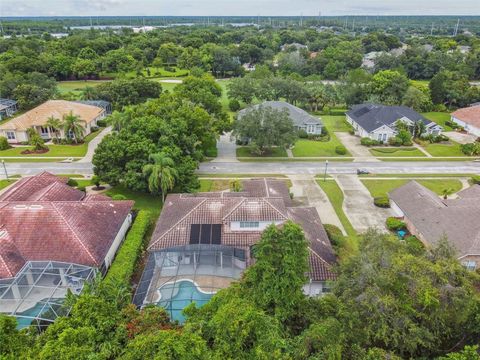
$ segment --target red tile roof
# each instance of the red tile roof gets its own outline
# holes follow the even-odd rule
[[[101,267],[107,253],[133,205],[133,201],[98,201],[91,197],[86,201],[12,201],[0,199],[0,278],[12,277],[22,268],[27,261],[58,261],[69,262],[96,267]],[[21,193],[21,197],[25,197],[25,188],[42,181],[46,178],[53,180],[50,175],[40,174],[37,178],[23,183],[17,188]],[[45,191],[42,197],[48,197],[52,194],[59,194],[63,196],[69,192],[54,192],[50,189]],[[14,192],[9,191],[7,198],[17,198]],[[57,181],[53,187],[67,186]]]
[[[84,192],[75,189],[65,184],[69,179],[58,177],[48,172],[44,172],[35,176],[23,178],[12,185],[7,191],[0,195],[0,201],[76,201],[80,200],[85,196]]]
[[[310,254],[310,278],[315,281],[330,280],[336,278],[332,268],[336,260],[332,247],[315,208],[294,208],[285,206],[285,194],[288,194],[288,189],[284,181],[269,184],[270,180],[243,181],[243,191],[239,193],[205,193],[193,195],[187,194],[174,194],[168,195],[148,248],[150,252],[189,244],[191,224],[222,224],[221,244],[241,248],[246,250],[260,240],[262,231],[235,231],[230,228],[230,221],[275,221],[282,222],[290,219],[301,225],[310,244],[309,248]],[[275,192],[266,189],[276,188]],[[265,197],[256,197],[263,194]],[[290,205],[290,196],[288,200]]]
[[[454,117],[468,124],[480,129],[480,105],[476,105],[478,106],[473,106],[465,108],[459,109],[451,114]]]

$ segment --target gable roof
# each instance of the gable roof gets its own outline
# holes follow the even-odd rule
[[[222,225],[221,236],[221,244],[246,249],[258,242],[261,237],[262,231],[235,231],[230,228],[230,222],[247,221],[264,221],[281,223],[288,220],[292,220],[301,225],[310,244],[309,248],[311,269],[310,274],[310,279],[321,281],[335,278],[332,267],[336,260],[332,247],[315,208],[300,208],[286,207],[284,198],[279,195],[289,192],[284,180],[278,180],[255,179],[242,181],[243,191],[238,193],[224,192],[196,194],[171,194],[167,196],[161,215],[157,222],[148,250],[155,251],[189,244],[190,240],[191,224],[217,224]],[[258,196],[260,193],[267,196]]]
[[[396,203],[421,234],[430,244],[434,245],[445,235],[449,242],[456,248],[459,257],[469,254],[480,254],[480,212],[480,185],[474,185],[470,188],[458,193],[458,199],[443,200],[436,194],[414,181],[411,181],[403,186],[394,190],[389,194],[391,199]]]
[[[59,177],[47,172],[43,172],[35,176],[26,177],[19,180],[10,187],[4,193],[0,194],[0,201],[80,201],[86,194],[65,184],[69,180],[66,178]]]
[[[473,106],[460,109],[457,110],[451,114],[454,117],[468,124],[480,129],[480,103],[479,105],[475,105]]]
[[[293,121],[294,125],[298,126],[313,125],[319,125],[324,126],[321,120],[311,115],[304,110],[297,107],[293,105],[283,101],[267,101],[260,104],[254,105],[248,108],[241,110],[238,114],[239,119],[249,111],[253,109],[258,109],[261,107],[269,107],[273,109],[282,111],[285,110],[287,111],[289,116]]]
[[[414,122],[423,121],[427,126],[433,123],[433,122],[423,117],[422,115],[410,108],[405,106],[389,106],[377,104],[362,104],[358,105],[354,105],[351,110],[345,113],[367,132],[373,131],[384,125],[391,127],[398,120],[405,117]]]
[[[48,118],[53,117],[61,120],[63,117],[71,112],[80,117],[82,121],[88,124],[94,120],[104,112],[105,110],[99,107],[80,103],[62,100],[50,100],[10,120],[5,123],[0,125],[0,130],[11,130],[24,131],[34,126],[44,126],[48,120]]]
[[[67,191],[68,185],[64,184],[62,180],[55,181],[53,174],[43,173],[31,178],[27,178],[16,187],[4,194],[0,200],[0,279],[13,276],[29,261],[60,261],[97,267],[101,266],[107,253],[131,210],[133,201],[107,201],[103,198],[99,201],[95,197],[90,197],[85,201],[79,201],[77,190],[73,193]],[[28,189],[33,189],[32,193],[28,194]],[[19,193],[15,195],[15,188]]]

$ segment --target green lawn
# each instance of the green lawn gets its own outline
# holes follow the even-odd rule
[[[349,132],[351,128],[352,128],[350,124],[347,123],[345,115],[320,115],[321,118],[324,124],[330,132]]]
[[[247,146],[243,146],[245,147],[238,147],[236,150],[237,157],[287,157],[287,154],[285,149],[280,147],[276,147],[272,148],[269,152],[261,156],[257,154],[251,152],[249,147]]]
[[[357,247],[357,241],[356,243],[357,234],[355,230],[351,224],[348,218],[345,214],[342,207],[344,199],[344,196],[342,191],[335,180],[329,180],[325,181],[321,180],[316,181],[326,194],[332,204],[332,205],[350,240],[349,243],[351,250],[355,250]]]
[[[438,157],[447,157],[452,156],[463,157],[467,156],[461,151],[461,145],[455,142],[451,141],[450,140],[450,144],[428,144],[425,148],[425,150],[433,156]]]
[[[85,141],[83,144],[75,145],[48,145],[49,151],[45,153],[39,154],[31,154],[27,155],[21,153],[28,149],[33,149],[33,147],[13,147],[9,149],[0,151],[0,157],[25,157],[26,160],[30,157],[73,157],[82,157],[86,154],[88,147],[88,143],[99,134],[101,130],[92,133],[85,137]]]
[[[118,185],[107,191],[105,195],[112,196],[120,194],[126,197],[127,199],[135,201],[134,209],[139,210],[145,209],[151,212],[155,216],[155,220],[159,216],[162,206],[161,196],[154,196],[148,193],[141,192],[137,192],[126,188],[120,185]]]
[[[421,178],[429,178],[431,177],[450,178],[471,177],[477,174],[452,174],[448,173],[444,174],[376,174],[372,173],[374,174],[369,174],[359,175],[360,178],[408,178],[412,179]]]
[[[107,82],[104,80],[88,80],[86,81],[82,80],[78,80],[80,81],[63,81],[57,82],[57,88],[61,94],[72,92],[78,95],[87,87],[95,87],[101,84]]]
[[[425,113],[422,113],[423,116],[428,119],[435,122],[436,123],[444,128],[444,131],[452,131],[453,129],[445,124],[446,121],[450,121],[451,117],[449,113],[441,112],[429,112]]]
[[[0,180],[0,190],[5,188],[15,182],[17,180]]]
[[[361,179],[362,182],[367,188],[373,197],[386,196],[391,191],[407,183],[412,180],[407,179],[385,180],[377,180]],[[419,179],[418,182],[429,189],[440,195],[444,189],[453,189],[455,193],[462,189],[462,184],[459,180],[453,179],[439,179],[431,180]]]
[[[369,149],[371,154],[377,157],[424,157],[427,156],[418,149],[414,147],[400,147],[396,148],[388,147],[383,148],[373,148]]]
[[[199,192],[213,192],[217,191],[228,190],[230,187],[230,180],[220,180],[204,179],[200,179],[200,187]]]
[[[181,69],[177,67],[173,67],[176,71],[174,72],[166,70],[164,67],[148,67],[150,71],[150,76],[147,71],[145,67],[142,71],[143,76],[148,79],[157,78],[171,78],[184,77],[188,75],[189,71],[185,69]],[[125,74],[120,75],[129,78],[134,78],[138,77],[137,73],[136,71],[132,71]],[[117,77],[119,74],[104,74],[110,76]]]
[[[347,151],[347,154],[343,155],[339,155],[335,152],[335,148],[340,145],[342,145],[336,136],[332,133],[330,133],[331,137],[330,141],[326,142],[310,140],[302,139],[298,140],[295,146],[292,150],[294,156],[297,157],[348,157],[352,155]]]

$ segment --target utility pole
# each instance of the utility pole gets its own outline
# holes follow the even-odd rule
[[[431,31],[430,35],[432,36],[433,34],[434,24],[432,21]]]

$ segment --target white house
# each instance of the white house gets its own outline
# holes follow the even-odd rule
[[[9,143],[18,143],[28,141],[28,130],[32,128],[45,140],[51,139],[55,137],[55,130],[46,125],[50,117],[61,120],[71,113],[80,117],[81,121],[85,130],[84,135],[88,135],[97,124],[97,121],[105,118],[107,114],[107,109],[103,107],[78,102],[74,102],[62,100],[50,100],[33,109],[0,125],[0,136],[6,137]],[[61,138],[70,136],[61,129],[57,135]]]
[[[475,105],[470,107],[459,109],[451,114],[451,120],[455,123],[462,127],[469,133],[475,136],[480,137],[480,105]]]
[[[389,139],[397,135],[396,125],[400,122],[405,122],[411,129],[420,120],[426,125],[426,134],[440,135],[442,131],[442,127],[435,123],[427,119],[412,109],[405,106],[390,106],[375,104],[362,104],[353,106],[351,110],[346,113],[346,119],[353,127],[356,135],[362,137],[367,137],[378,141],[385,142]]]

